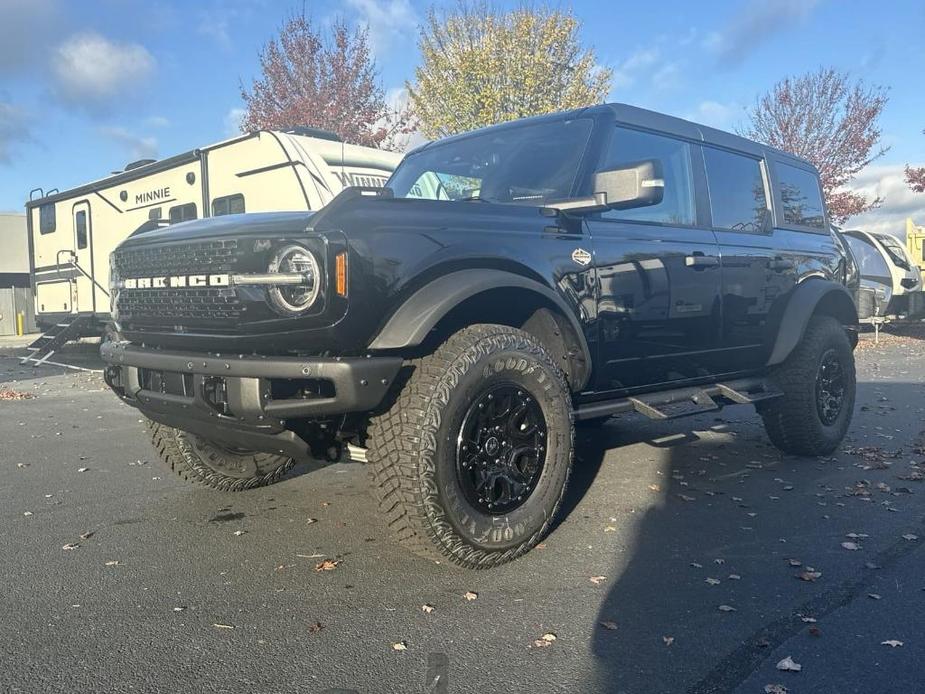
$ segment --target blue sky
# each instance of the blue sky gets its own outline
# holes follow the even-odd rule
[[[65,188],[103,176],[138,157],[164,157],[225,138],[233,130],[240,103],[239,84],[255,77],[258,51],[289,13],[302,9],[302,1],[208,0],[193,2],[162,0],[0,0],[0,210],[20,210],[32,187]],[[885,208],[853,221],[895,232],[902,218],[910,213],[925,225],[925,195],[913,196],[901,183],[902,164],[925,164],[925,4],[918,0],[882,0],[877,4],[828,0],[762,0],[695,2],[681,0],[635,3],[612,0],[576,0],[568,6],[583,23],[582,38],[597,50],[598,61],[616,70],[612,99],[659,110],[730,130],[744,119],[743,109],[781,77],[829,65],[890,89],[890,100],[881,122],[889,153],[858,178],[857,187],[886,197]],[[419,55],[415,47],[418,23],[432,3],[409,0],[305,0],[305,11],[321,24],[338,17],[368,25],[383,87],[396,91],[411,77]]]

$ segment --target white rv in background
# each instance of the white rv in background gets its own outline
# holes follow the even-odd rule
[[[304,127],[284,132],[261,130],[158,161],[141,160],[106,178],[65,191],[34,189],[26,206],[31,274],[35,297],[36,322],[51,332],[69,333],[57,343],[83,335],[99,334],[109,315],[109,254],[120,242],[148,220],[164,220],[174,223],[204,217],[247,212],[320,209],[346,186],[382,186],[402,158],[399,154],[343,143],[333,134]]]

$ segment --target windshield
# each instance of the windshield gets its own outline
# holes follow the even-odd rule
[[[551,200],[561,200],[570,197],[592,126],[591,119],[572,119],[493,129],[444,143],[438,143],[406,158],[394,173],[388,184],[396,197],[457,201],[481,200],[522,205],[542,205]]]

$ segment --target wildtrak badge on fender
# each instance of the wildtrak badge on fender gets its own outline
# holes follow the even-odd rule
[[[414,551],[471,568],[488,568],[525,554],[548,532],[562,502],[573,463],[574,428],[632,412],[660,420],[741,403],[756,405],[772,442],[787,453],[824,456],[838,446],[851,421],[855,391],[856,310],[845,283],[849,268],[842,246],[832,236],[816,169],[800,158],[729,134],[645,110],[614,104],[515,121],[424,145],[408,154],[383,188],[349,188],[316,213],[246,214],[229,223],[203,219],[131,236],[112,253],[114,339],[102,345],[107,382],[119,397],[148,417],[153,442],[164,461],[184,478],[231,492],[276,482],[296,463],[340,459],[347,444],[363,449],[379,506],[399,542]]]

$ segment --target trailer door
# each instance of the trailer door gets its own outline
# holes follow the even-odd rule
[[[92,251],[92,227],[89,201],[84,200],[74,204],[73,209],[74,247],[74,261],[76,272],[76,295],[77,313],[96,312],[98,290],[95,285],[93,256]]]

